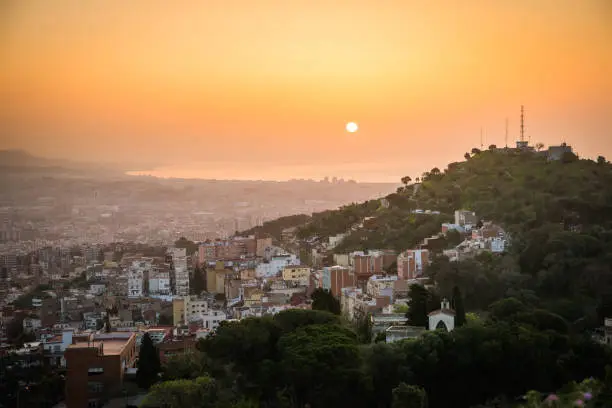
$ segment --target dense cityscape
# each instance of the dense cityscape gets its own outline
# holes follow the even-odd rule
[[[185,230],[178,222],[172,225],[176,229],[162,240],[91,242],[64,240],[42,247],[32,248],[25,254],[6,252],[6,248],[23,250],[27,235],[4,234],[5,246],[0,277],[1,339],[6,403],[17,407],[57,403],[68,408],[90,406],[155,406],[166,397],[162,389],[150,388],[157,378],[142,374],[150,370],[174,377],[173,371],[214,344],[224,331],[237,329],[233,324],[295,313],[322,311],[339,315],[364,344],[402,344],[404,340],[420,340],[429,331],[451,333],[462,326],[468,327],[498,311],[481,309],[497,297],[475,280],[484,292],[454,279],[452,269],[472,265],[469,279],[477,279],[475,265],[494,262],[503,277],[504,264],[512,257],[512,237],[521,235],[508,220],[495,220],[471,210],[431,204],[423,190],[465,167],[455,163],[444,174],[435,168],[413,181],[407,176],[396,192],[358,204],[345,204],[339,210],[289,216],[249,225],[241,232],[201,240],[183,236],[167,242]],[[485,152],[475,148],[463,164],[484,168],[488,160],[518,160],[521,166],[555,166],[557,162],[567,166],[579,159],[566,144],[545,149],[518,142],[515,149],[491,147]],[[411,235],[410,240],[374,247],[378,229],[387,225],[385,219],[401,209]],[[612,341],[612,325],[607,318],[598,330],[596,320],[588,341],[608,346]],[[569,232],[578,233],[585,225],[568,224]],[[601,156],[595,166],[610,166]],[[379,242],[388,242],[389,232]]]

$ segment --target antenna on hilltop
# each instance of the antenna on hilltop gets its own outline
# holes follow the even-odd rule
[[[506,118],[505,123],[505,146],[507,149],[508,145],[508,118]]]
[[[480,146],[481,150],[482,150],[484,146],[483,143],[483,129],[481,126],[480,133]]]
[[[521,105],[521,117],[520,134],[520,138],[521,142],[524,142],[524,107],[525,106]]]

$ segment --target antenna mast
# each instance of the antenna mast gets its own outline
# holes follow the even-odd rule
[[[520,138],[521,142],[524,142],[524,107],[525,106],[521,105],[521,117],[520,134]]]
[[[483,129],[481,126],[480,133],[480,146],[481,150],[482,150],[484,146],[483,143]]]
[[[508,145],[508,118],[506,118],[505,123],[505,146],[507,149]]]

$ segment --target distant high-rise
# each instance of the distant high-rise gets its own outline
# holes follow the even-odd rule
[[[8,293],[8,286],[9,270],[7,266],[0,266],[0,298],[3,302],[7,297]]]
[[[168,252],[172,260],[171,281],[171,285],[174,295],[179,296],[189,296],[189,274],[187,266],[187,256],[185,248],[170,248]]]

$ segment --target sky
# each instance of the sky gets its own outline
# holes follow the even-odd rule
[[[582,157],[612,156],[612,3],[608,0],[325,0],[210,0],[169,2],[158,0],[3,0],[0,7],[0,149],[24,149],[39,156],[80,160],[130,163],[136,168],[153,163],[159,167],[154,174],[278,179],[335,176],[374,181],[393,181],[462,159],[464,153],[483,144],[504,145],[507,118],[510,145],[519,137],[520,106],[524,104],[526,135],[535,143],[572,145]],[[344,127],[349,120],[359,123],[359,132],[347,133]]]

